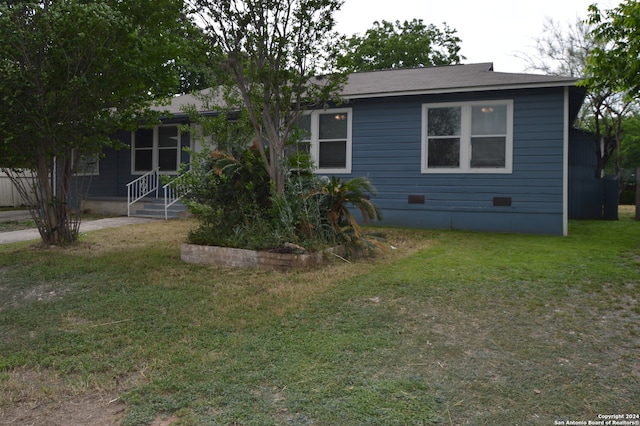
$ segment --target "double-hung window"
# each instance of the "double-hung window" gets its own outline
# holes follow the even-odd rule
[[[423,104],[422,173],[512,173],[513,133],[513,102],[509,100],[496,101],[436,104]]]
[[[305,113],[300,117],[298,124],[302,134],[299,144],[302,150],[307,149],[318,173],[350,173],[351,169],[352,143],[351,139],[352,127],[352,113],[350,108],[330,109]]]
[[[132,174],[141,174],[159,168],[161,172],[168,173],[174,173],[178,170],[180,163],[180,131],[178,125],[165,125],[152,128],[141,128],[132,134]]]

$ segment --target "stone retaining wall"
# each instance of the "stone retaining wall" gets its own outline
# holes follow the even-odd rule
[[[232,267],[266,269],[284,271],[295,269],[308,269],[316,267],[323,263],[324,257],[323,252],[316,252],[308,254],[297,254],[279,253],[231,248],[215,246],[209,246],[189,244],[181,244],[181,258],[184,262],[198,264],[207,264],[226,267]]]

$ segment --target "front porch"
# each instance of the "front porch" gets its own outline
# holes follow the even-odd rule
[[[145,217],[163,219],[171,219],[184,217],[187,213],[186,206],[180,202],[177,202],[167,208],[165,218],[165,204],[163,198],[156,198],[153,196],[143,198],[128,206],[128,201],[126,197],[92,197],[84,201],[84,209],[85,213],[116,216]]]
[[[126,197],[93,196],[84,200],[83,210],[90,213],[111,215],[159,218],[167,219],[180,217],[186,214],[186,206],[179,201],[188,192],[184,178],[188,173],[175,177],[168,183],[161,185],[162,177],[158,168],[137,178],[126,185],[127,193]]]

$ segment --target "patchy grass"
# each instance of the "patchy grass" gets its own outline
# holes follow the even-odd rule
[[[155,424],[196,425],[508,424],[548,425],[557,420],[594,420],[598,414],[637,412],[640,395],[640,308],[638,304],[640,261],[640,226],[625,214],[618,222],[571,222],[569,238],[555,237],[384,229],[389,243],[396,247],[373,260],[345,263],[336,259],[320,271],[286,273],[234,270],[182,264],[178,249],[193,221],[160,222],[92,232],[73,248],[42,249],[25,243],[0,247],[0,418],[19,423],[78,424]]]
[[[7,232],[19,230],[31,229],[36,227],[35,222],[31,219],[27,220],[23,220],[17,221],[18,220],[4,221],[0,221],[0,232]]]

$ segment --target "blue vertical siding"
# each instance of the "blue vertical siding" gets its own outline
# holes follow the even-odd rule
[[[412,227],[452,228],[491,231],[535,233],[562,235],[563,231],[563,190],[564,90],[560,88],[518,91],[486,92],[482,93],[359,100],[352,103],[353,113],[353,157],[352,174],[343,177],[367,176],[378,190],[378,195],[372,199],[383,210],[385,217],[383,224]],[[421,174],[421,159],[422,105],[426,103],[475,101],[491,99],[512,99],[514,103],[513,170],[512,174]],[[511,197],[511,206],[494,207],[494,197]],[[409,204],[408,195],[424,196],[425,204]]]

